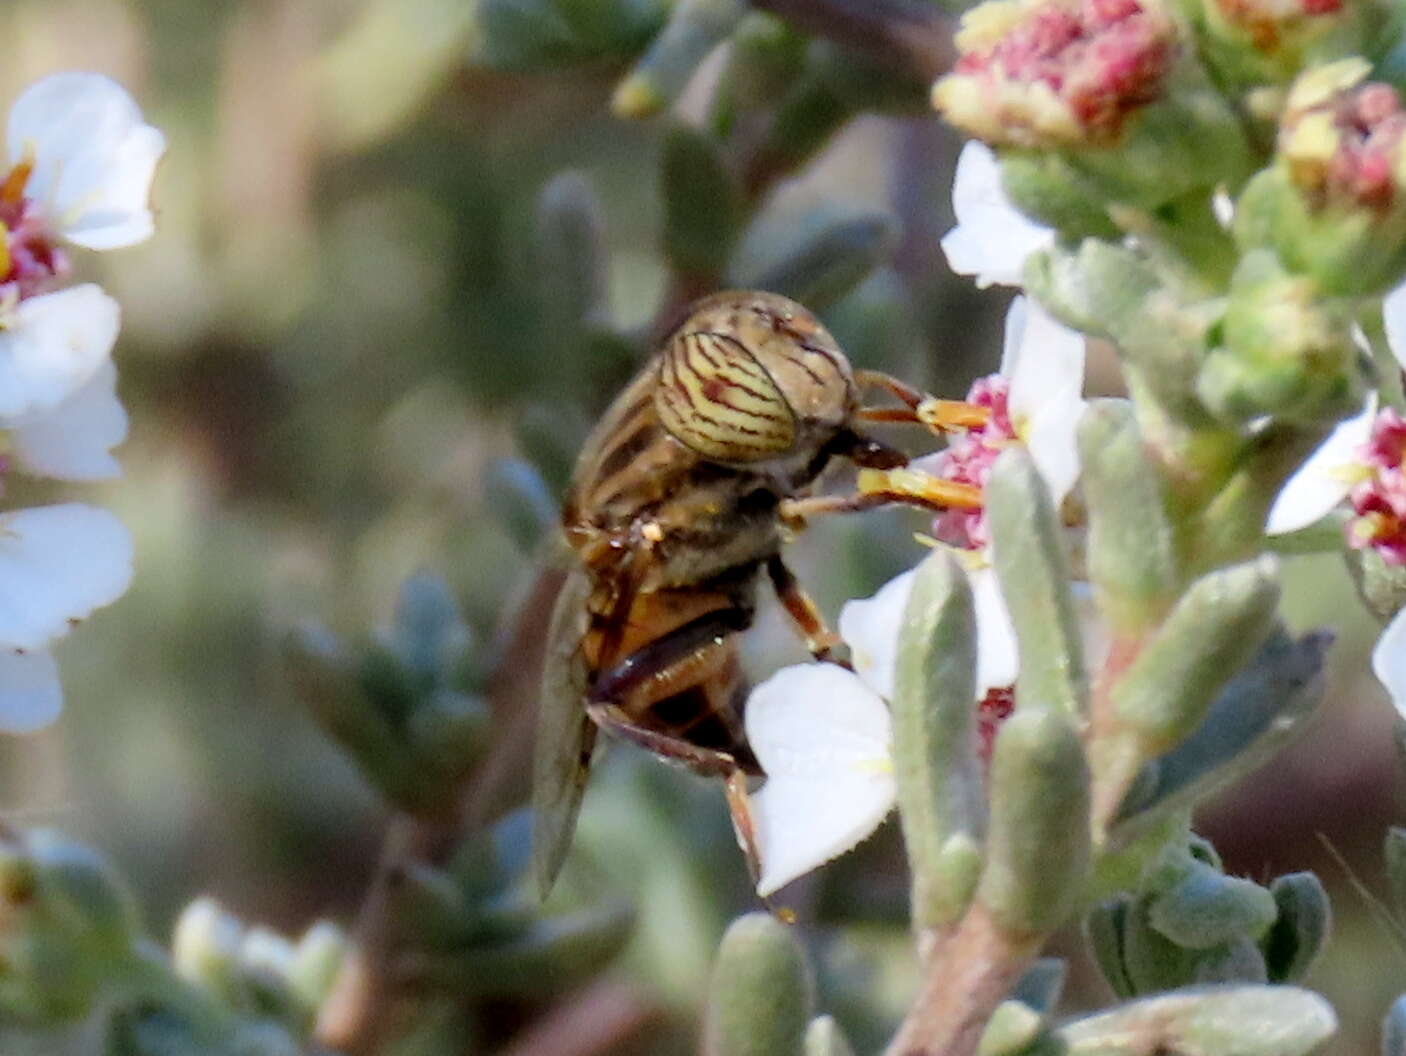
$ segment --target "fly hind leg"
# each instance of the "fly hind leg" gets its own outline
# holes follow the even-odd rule
[[[605,732],[635,744],[661,758],[679,763],[698,775],[723,779],[731,821],[754,882],[760,877],[760,861],[747,790],[747,764],[756,765],[750,758],[740,760],[737,752],[695,744],[684,736],[692,726],[669,731],[648,724],[649,706],[701,688],[730,696],[739,686],[733,635],[750,624],[751,610],[735,607],[718,610],[689,622],[636,651],[599,676],[589,692],[586,709],[593,722]],[[700,712],[706,718],[738,715],[721,700],[708,700],[713,709]],[[740,728],[728,731],[740,751],[747,751]]]

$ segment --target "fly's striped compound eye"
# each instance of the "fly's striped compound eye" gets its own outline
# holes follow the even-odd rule
[[[756,461],[787,453],[796,443],[797,428],[794,413],[774,381],[748,350],[734,338],[714,332],[684,332],[672,339],[662,353],[653,404],[664,427],[677,439],[706,458],[727,462]]]

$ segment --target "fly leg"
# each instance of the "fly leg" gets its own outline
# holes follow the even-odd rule
[[[767,570],[777,595],[791,620],[804,639],[807,648],[817,661],[832,661],[832,652],[840,643],[840,638],[827,624],[819,608],[778,554],[772,556],[767,563]]]
[[[862,386],[884,388],[905,404],[898,408],[867,407],[859,409],[856,416],[861,420],[880,422],[922,424],[939,433],[982,426],[990,419],[990,409],[961,401],[944,400],[922,393],[896,378],[879,371],[862,369],[854,371],[856,382]]]
[[[723,779],[731,821],[754,883],[760,878],[760,860],[747,789],[747,771],[735,753],[694,744],[685,736],[697,722],[672,732],[650,727],[631,713],[686,690],[720,680],[729,682],[730,666],[736,663],[731,636],[751,624],[751,610],[738,606],[710,612],[647,644],[601,674],[589,692],[585,710],[596,725],[609,734],[631,742],[659,757],[679,763],[698,775]],[[740,745],[744,744],[740,730],[730,731]],[[714,717],[703,711],[699,721]]]
[[[938,512],[954,509],[979,509],[982,505],[982,490],[974,485],[951,482],[921,471],[905,468],[888,469],[862,469],[858,476],[858,490],[852,494],[807,497],[782,500],[778,514],[789,527],[801,528],[810,517],[829,514],[858,512],[888,505],[907,505]]]

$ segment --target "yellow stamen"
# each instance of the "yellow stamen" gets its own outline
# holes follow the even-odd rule
[[[0,188],[0,202],[11,204],[18,202],[22,199],[26,185],[34,167],[34,160],[32,148],[27,150],[24,158],[11,169]]]
[[[928,397],[922,401],[916,409],[917,418],[935,431],[942,432],[958,429],[976,428],[985,425],[990,419],[991,413],[989,409],[965,402]]]

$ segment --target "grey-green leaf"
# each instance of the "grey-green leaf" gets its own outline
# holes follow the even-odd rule
[[[1293,982],[1302,978],[1308,971],[1325,944],[1331,928],[1331,907],[1327,894],[1318,878],[1312,872],[1300,872],[1275,878],[1270,889],[1278,909],[1278,918],[1260,943],[1270,982]]]
[[[917,569],[900,636],[892,710],[894,730],[894,763],[902,827],[913,879],[912,924],[918,930],[950,924],[960,916],[970,897],[980,865],[980,839],[984,826],[985,792],[974,740],[975,618],[972,597],[966,576],[952,555],[937,549]]]
[[[1179,568],[1173,532],[1167,516],[1159,473],[1148,457],[1130,402],[1118,399],[1092,400],[1079,425],[1078,436],[1084,494],[1089,512],[1087,559],[1089,574],[1097,590],[1102,610],[1113,625],[1124,630],[1136,630],[1154,623],[1171,603],[1179,584]]]
[[[679,96],[705,58],[732,33],[750,7],[744,0],[677,0],[663,29],[634,68],[616,88],[611,106],[619,116],[634,118],[653,116],[670,106]]]
[[[797,242],[784,259],[765,270],[736,277],[735,285],[779,292],[817,311],[837,301],[856,287],[878,266],[889,259],[897,243],[897,228],[891,216],[871,213],[835,220],[823,219]]]
[[[1089,773],[1081,743],[1069,719],[1056,710],[1019,711],[1005,722],[996,738],[990,770],[991,807],[985,866],[978,885],[978,897],[1001,926],[1018,935],[1041,935],[1060,925],[1073,911],[1088,874],[1090,850]]]
[[[807,1028],[804,1040],[804,1056],[854,1056],[853,1050],[840,1027],[832,1017],[825,1015],[813,1019]]]
[[[1277,565],[1273,558],[1266,557],[1204,575],[1184,595],[1112,692],[1120,721],[1136,732],[1147,751],[1165,751],[1184,739],[1205,717],[1215,697],[1228,680],[1248,662],[1270,633],[1278,600]]]
[[[677,270],[690,275],[716,276],[724,272],[741,229],[742,207],[740,190],[718,140],[707,133],[683,124],[669,129],[662,146],[661,176],[665,218],[663,240],[666,255]]]
[[[768,914],[752,913],[735,920],[724,935],[713,969],[705,1020],[704,1049],[707,1056],[802,1056],[805,1037],[811,1013],[813,983],[803,951],[789,929]]]
[[[1185,990],[1132,1002],[1111,1011],[1081,1019],[1060,1028],[1056,1036],[1072,1051],[1103,1056],[1141,1056],[1153,1052],[1172,1052],[1186,1056],[1305,1056],[1337,1032],[1337,1019],[1330,1005],[1319,995],[1295,987],[1229,985]]]
[[[992,538],[992,558],[1011,616],[1019,646],[1020,668],[1016,689],[1017,709],[1054,709],[1072,717],[1082,715],[1087,705],[1088,681],[1082,654],[1082,643],[1069,586],[1070,577],[1061,526],[1045,483],[1028,452],[1014,447],[999,456],[985,488],[986,510]]]

